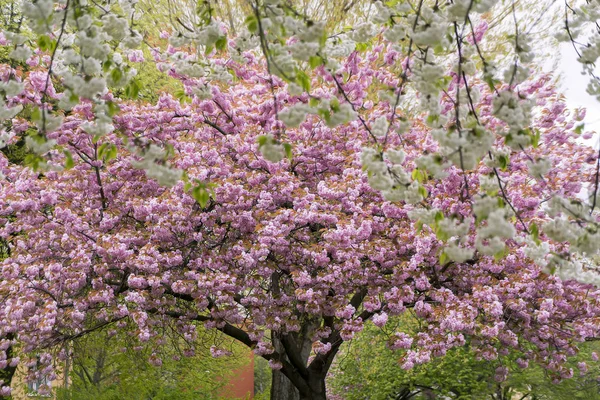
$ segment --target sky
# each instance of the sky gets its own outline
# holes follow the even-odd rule
[[[560,50],[561,57],[558,66],[562,75],[561,88],[566,97],[569,108],[585,107],[587,110],[585,121],[585,130],[594,130],[597,132],[594,145],[597,146],[600,135],[600,102],[586,92],[586,88],[590,78],[589,76],[581,74],[582,69],[581,65],[577,60],[577,56],[570,43],[561,43]]]

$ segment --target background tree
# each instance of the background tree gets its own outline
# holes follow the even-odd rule
[[[491,399],[495,400],[524,399],[535,400],[598,399],[600,395],[600,388],[598,380],[599,367],[593,360],[597,357],[598,345],[595,341],[582,344],[578,356],[569,360],[569,367],[574,370],[573,378],[559,382],[553,381],[543,368],[533,365],[526,367],[526,362],[509,352],[501,356],[501,361],[491,362],[481,358],[468,346],[453,348],[445,355],[426,364],[418,366],[410,370],[403,370],[399,363],[398,353],[390,350],[386,343],[394,338],[388,333],[393,332],[393,324],[383,329],[367,323],[364,330],[352,342],[345,344],[340,351],[340,355],[328,378],[333,399],[394,399],[398,400],[442,398],[457,399]],[[406,330],[418,323],[413,316],[407,315],[395,322]],[[509,379],[499,382],[496,378],[496,369],[504,364],[510,368]]]
[[[226,396],[223,390],[238,369],[249,364],[248,351],[237,344],[221,340],[221,345],[231,351],[230,355],[214,358],[206,344],[214,342],[215,338],[204,337],[205,344],[199,343],[194,356],[184,355],[177,347],[176,341],[169,340],[167,344],[154,351],[140,346],[123,332],[103,330],[89,334],[73,341],[70,378],[71,382],[68,389],[59,390],[58,398],[68,400],[103,399],[216,399]]]

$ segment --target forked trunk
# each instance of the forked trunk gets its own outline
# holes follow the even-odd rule
[[[304,379],[308,387],[309,391],[308,393],[305,388],[304,393],[300,393],[299,389],[295,386],[289,378],[280,370],[272,370],[271,400],[322,400],[326,399],[324,374],[318,374],[313,371],[308,371],[308,375]],[[295,349],[299,355],[299,361],[305,366],[307,365],[309,356],[312,348],[312,342],[310,339],[310,333],[313,327],[307,323],[298,335],[294,336]],[[279,337],[272,335],[272,342],[276,351],[284,356],[285,361],[290,362],[284,345]]]

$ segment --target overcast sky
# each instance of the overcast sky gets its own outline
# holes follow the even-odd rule
[[[576,60],[577,56],[570,43],[561,43],[561,58],[559,63],[559,67],[563,78],[560,85],[563,92],[566,95],[567,103],[570,108],[585,107],[587,110],[585,121],[585,130],[595,130],[597,133],[594,145],[597,146],[598,140],[600,133],[600,103],[593,97],[587,94],[586,88],[590,78],[586,75],[581,74],[582,68],[580,63]]]

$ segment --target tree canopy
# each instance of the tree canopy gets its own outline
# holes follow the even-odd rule
[[[8,255],[2,263],[0,326],[3,350],[19,341],[26,355],[36,355],[44,367],[34,373],[52,375],[51,347],[109,326],[133,331],[141,344],[154,345],[166,329],[180,333],[192,350],[199,323],[242,342],[283,374],[273,381],[273,398],[325,399],[325,378],[343,342],[350,341],[367,320],[384,327],[390,318],[413,312],[421,322],[414,332],[398,326],[389,341],[404,369],[414,368],[467,343],[479,357],[495,361],[508,348],[522,360],[542,365],[557,381],[573,375],[567,359],[578,352],[578,343],[598,337],[599,295],[594,257],[600,245],[597,210],[600,160],[596,150],[578,140],[593,136],[583,128],[584,110],[568,110],[551,76],[533,68],[536,58],[532,33],[519,16],[516,3],[485,0],[343,3],[340,10],[353,6],[352,28],[319,17],[328,3],[268,0],[235,5],[201,0],[193,10],[168,11],[159,31],[143,18],[145,3],[41,0],[3,6],[13,22],[0,36],[9,60],[0,66],[1,140],[11,151],[28,146],[21,165],[1,156],[0,233]],[[590,94],[599,92],[593,69],[600,46],[594,30],[599,5],[592,3],[577,7],[567,4],[563,36],[572,41],[590,78]],[[489,16],[501,9],[513,18],[510,49],[497,50],[495,35],[489,35]],[[220,23],[218,15],[247,15],[241,27]],[[141,84],[149,79],[167,91],[160,95]],[[507,379],[508,367],[499,365],[496,379]],[[3,363],[12,366],[20,360],[5,355]]]

